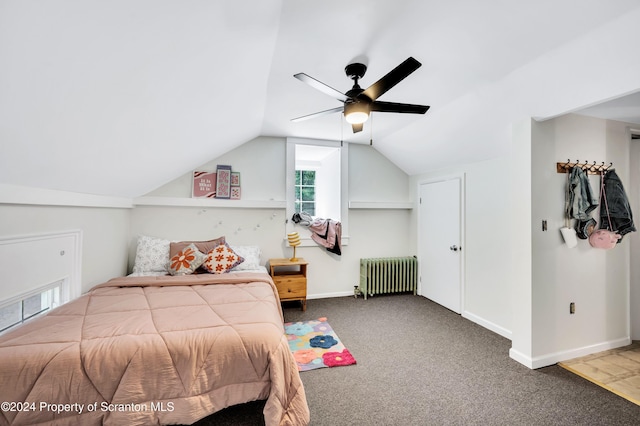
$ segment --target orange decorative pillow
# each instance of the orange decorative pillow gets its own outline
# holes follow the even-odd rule
[[[216,274],[222,274],[228,272],[233,268],[243,262],[244,258],[240,256],[231,249],[227,243],[219,245],[208,253],[202,267],[208,272]]]
[[[168,271],[172,275],[188,275],[193,273],[206,260],[207,256],[199,251],[197,247],[193,244],[191,244],[184,248],[170,258]]]

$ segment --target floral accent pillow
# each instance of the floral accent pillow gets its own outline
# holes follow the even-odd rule
[[[233,268],[243,262],[244,258],[239,255],[231,249],[229,245],[225,243],[218,246],[212,250],[206,255],[206,259],[202,265],[204,269],[210,273],[221,274],[228,272]]]
[[[181,250],[170,259],[169,266],[169,273],[172,275],[188,275],[193,273],[206,260],[207,256],[199,251],[194,243],[188,246]]]
[[[170,241],[168,240],[151,237],[142,235],[138,238],[135,261],[133,269],[133,272],[167,272],[167,265],[169,258]]]

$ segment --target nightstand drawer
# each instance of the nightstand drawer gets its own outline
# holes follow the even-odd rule
[[[301,258],[294,259],[278,258],[268,260],[270,270],[270,274],[277,289],[280,301],[291,301],[300,300],[302,307],[302,311],[306,310],[307,280],[307,268],[308,262]]]
[[[273,278],[278,290],[279,295],[280,299],[298,298],[306,296],[306,281],[304,277],[297,277],[277,276]]]

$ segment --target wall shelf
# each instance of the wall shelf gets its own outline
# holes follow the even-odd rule
[[[379,202],[357,201],[349,201],[349,209],[401,209],[410,210],[414,208],[414,202]]]
[[[208,207],[231,208],[286,208],[286,201],[276,200],[230,200],[222,199],[167,197],[140,197],[133,200],[133,206],[158,206],[181,207]]]

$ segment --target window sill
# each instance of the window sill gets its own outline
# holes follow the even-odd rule
[[[300,237],[301,243],[298,247],[322,247],[317,243],[309,236],[302,236]],[[344,236],[344,234],[341,238],[341,246],[345,246],[349,245],[349,241],[350,237],[348,236]],[[290,247],[288,243],[288,240],[286,236],[283,239],[286,247]]]

